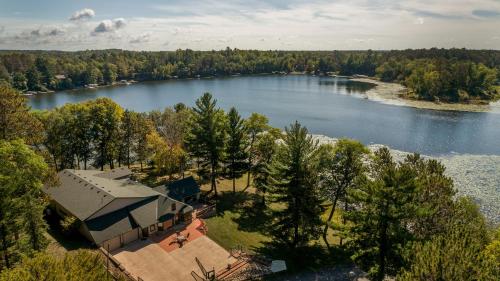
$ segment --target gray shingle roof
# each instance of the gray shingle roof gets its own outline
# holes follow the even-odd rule
[[[159,186],[154,188],[154,190],[160,193],[177,200],[181,201],[185,198],[189,196],[194,196],[200,192],[200,188],[192,176],[186,178],[172,182],[163,186]]]
[[[138,227],[147,227],[156,223],[156,198],[149,198],[135,203],[129,206],[93,219],[84,222],[85,223],[95,243],[98,244]]]
[[[130,209],[130,213],[136,223],[141,226],[141,228],[149,227],[151,225],[156,224],[157,220],[157,200],[156,200],[149,202],[134,209]]]
[[[104,178],[113,179],[120,179],[131,176],[132,175],[132,171],[129,169],[125,167],[121,167],[114,169],[96,174],[96,176]]]
[[[164,195],[160,195],[158,198],[158,220],[159,222],[163,222],[167,220],[172,218],[177,212],[187,213],[191,211],[193,211],[193,207],[182,202],[173,199],[169,197]],[[172,204],[176,204],[176,210],[172,212]]]
[[[145,198],[159,195],[149,187],[127,179],[116,180],[99,176],[103,172],[92,170],[71,170],[67,169],[59,172],[60,186],[52,187],[44,187],[44,191],[54,200],[79,219],[83,221],[108,204],[116,198]]]

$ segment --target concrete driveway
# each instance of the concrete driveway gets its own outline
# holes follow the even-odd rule
[[[207,271],[214,269],[216,273],[230,264],[236,261],[226,250],[207,237],[202,236],[186,244],[182,247],[170,252],[166,251],[156,243],[149,239],[132,243],[112,253],[114,257],[123,265],[125,269],[135,277],[139,277],[146,281],[187,281],[192,280],[191,271],[195,271],[198,275],[202,276],[201,271],[195,261],[195,256],[199,259]]]

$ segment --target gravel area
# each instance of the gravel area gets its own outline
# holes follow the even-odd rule
[[[481,211],[490,222],[496,225],[500,225],[500,156],[490,155],[484,155],[452,154],[452,155],[433,157],[423,155],[423,157],[436,159],[442,162],[446,168],[446,174],[453,179],[459,196],[470,196],[479,206]],[[312,135],[321,143],[335,143],[337,139],[321,135]],[[402,160],[409,153],[402,151],[390,149],[395,160]],[[384,145],[369,145],[368,147],[373,151]]]
[[[351,266],[337,266],[332,268],[324,269],[315,272],[309,271],[301,273],[291,276],[287,276],[282,278],[278,278],[278,280],[283,281],[347,281],[370,281],[365,276],[367,275],[358,268],[353,265]]]

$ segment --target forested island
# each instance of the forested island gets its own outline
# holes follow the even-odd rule
[[[410,99],[452,103],[487,103],[499,97],[498,82],[500,78],[500,51],[490,50],[440,49],[399,50],[389,51],[269,51],[227,49],[218,51],[203,51],[183,50],[159,52],[112,50],[104,50],[69,52],[57,51],[0,51],[0,79],[22,92],[40,92],[65,90],[94,85],[112,85],[118,81],[131,80],[143,81],[259,74],[274,74],[302,73],[318,75],[363,75],[376,78],[384,82],[396,82],[405,85],[408,90],[403,96]]]
[[[374,281],[396,276],[397,280],[494,280],[500,274],[500,229],[488,223],[470,198],[456,196],[453,180],[445,175],[445,167],[438,161],[411,154],[397,161],[386,146],[372,151],[356,140],[342,139],[334,144],[319,144],[302,125],[295,121],[284,129],[271,127],[266,116],[254,112],[245,120],[235,107],[226,112],[219,107],[210,93],[203,94],[192,107],[180,104],[157,111],[139,113],[124,109],[110,99],[102,98],[78,104],[70,104],[48,111],[31,111],[20,92],[3,83],[0,87],[0,254],[0,280],[116,280],[106,272],[103,261],[95,251],[76,251],[57,258],[47,247],[54,244],[54,231],[73,238],[78,219],[68,216],[50,226],[50,236],[44,214],[48,200],[41,190],[44,185],[58,186],[55,172],[64,169],[111,169],[118,166],[134,167],[137,175],[146,175],[136,180],[158,184],[190,174],[206,186],[204,196],[217,204],[218,215],[207,220],[210,228],[209,236],[228,249],[237,241],[263,255],[286,260],[290,274],[310,269],[330,268],[355,263]]]

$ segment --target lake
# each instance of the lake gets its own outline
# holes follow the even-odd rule
[[[29,104],[35,109],[49,109],[68,103],[79,102],[100,97],[109,97],[125,108],[137,111],[148,111],[162,108],[181,102],[191,106],[205,92],[211,92],[217,100],[219,106],[226,110],[234,105],[245,118],[253,112],[261,113],[269,117],[271,125],[282,128],[297,120],[308,128],[310,132],[338,138],[345,137],[357,139],[366,144],[384,144],[394,149],[431,155],[473,154],[500,155],[500,114],[484,113],[437,111],[384,104],[362,98],[362,93],[374,86],[341,78],[296,75],[287,76],[249,76],[209,79],[179,80],[138,83],[133,85],[69,91],[33,96],[29,98]]]

